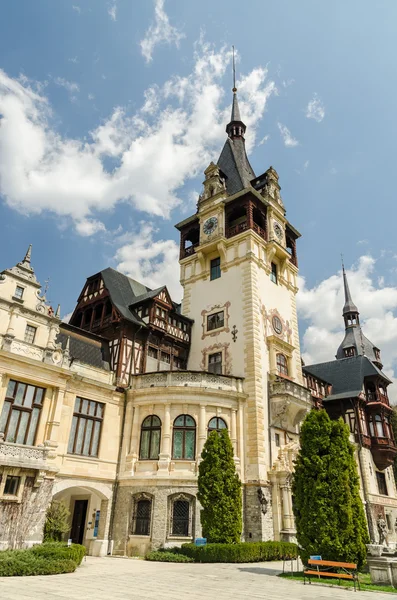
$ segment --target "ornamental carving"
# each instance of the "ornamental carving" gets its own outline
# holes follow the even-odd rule
[[[277,309],[271,309],[267,311],[265,306],[262,304],[261,312],[263,320],[264,332],[264,337],[265,341],[268,336],[276,335],[279,339],[283,340],[292,345],[293,343],[293,331],[289,320],[284,320],[283,318]]]
[[[229,350],[230,343],[218,343],[204,348],[201,350],[202,354],[202,360],[200,364],[200,368],[204,371],[208,370],[207,369],[208,355],[217,352],[222,352],[223,356],[224,369],[223,370],[225,375],[230,375],[232,371],[232,362]],[[214,382],[219,381],[218,377],[214,376]]]
[[[43,353],[42,349],[27,344],[23,342],[13,340],[12,344],[11,351],[21,355],[40,360],[43,358]]]
[[[229,328],[229,309],[232,303],[228,301],[226,303],[217,305],[210,306],[209,308],[202,310],[201,314],[202,318],[202,334],[201,339],[205,339],[205,337],[214,337],[218,335],[223,332],[229,333],[230,329]],[[207,331],[207,317],[217,312],[221,312],[222,310],[224,313],[224,325],[218,329]]]

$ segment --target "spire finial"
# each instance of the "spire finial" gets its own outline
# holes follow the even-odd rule
[[[343,259],[343,255],[341,255],[342,260],[342,264],[343,282],[344,286],[345,304],[343,310],[343,315],[350,313],[357,313],[358,315],[358,310],[352,299],[349,287]]]
[[[22,262],[30,264],[31,260],[31,256],[32,244],[30,244],[24,258]]]
[[[235,93],[237,92],[236,83],[236,79],[235,60],[235,48],[233,44],[232,48],[233,66],[233,90],[232,88],[233,93]]]

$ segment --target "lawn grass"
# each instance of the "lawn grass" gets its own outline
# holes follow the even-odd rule
[[[359,573],[360,591],[372,591],[387,592],[395,594],[397,593],[396,589],[392,586],[376,585],[371,583],[370,574],[364,573],[366,574]],[[320,580],[312,576],[311,578],[312,584],[317,585],[317,584],[324,585],[339,585],[342,587],[354,587],[354,583],[351,581],[341,580],[340,584],[338,579],[324,578]],[[293,574],[289,573],[284,573],[279,575],[281,578],[303,581],[303,572],[298,572]]]

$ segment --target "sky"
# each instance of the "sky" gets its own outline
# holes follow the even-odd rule
[[[387,375],[397,377],[397,257],[395,189],[397,122],[395,116],[397,35],[397,3],[393,0],[377,0],[376,16],[370,0],[322,2],[315,0],[199,0],[15,0],[1,5],[0,34],[0,269],[11,267],[23,257],[29,243],[33,244],[32,261],[41,283],[49,280],[47,297],[55,307],[60,302],[63,316],[71,313],[86,278],[110,265],[151,286],[167,285],[175,300],[180,300],[177,222],[194,213],[205,169],[211,160],[216,161],[224,143],[232,98],[231,46],[235,44],[237,56],[237,85],[242,117],[247,126],[247,150],[257,176],[271,165],[277,170],[289,221],[303,234],[297,245],[301,279],[298,305],[303,355],[306,363],[332,360],[343,337],[341,259],[343,253],[353,298],[360,311],[365,334],[381,349]]]

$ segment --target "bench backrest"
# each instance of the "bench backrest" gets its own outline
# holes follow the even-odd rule
[[[309,565],[337,567],[355,570],[357,569],[357,564],[351,563],[340,562],[332,561],[321,560],[309,559],[308,562]]]

